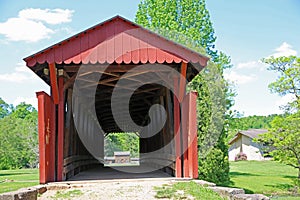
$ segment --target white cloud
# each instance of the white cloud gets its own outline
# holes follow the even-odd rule
[[[34,76],[33,72],[30,71],[25,65],[25,63],[21,62],[23,63],[18,63],[13,72],[9,73],[0,74],[0,82],[8,82],[21,83],[25,81],[34,80]]]
[[[15,71],[18,72],[27,72],[25,73],[29,72],[29,70],[27,66],[25,65],[24,61],[22,62],[17,63],[17,67],[15,67]]]
[[[279,99],[279,100],[275,102],[276,106],[280,107],[286,105],[291,102],[295,100],[296,99],[294,95],[292,94],[288,94],[284,96]]]
[[[73,21],[72,20],[73,10],[65,9],[52,9],[54,10],[46,9],[40,9],[28,8],[30,9],[25,9],[20,11],[19,14],[19,18],[27,19],[32,20],[39,21],[43,21],[49,24],[59,24],[69,22]]]
[[[238,63],[237,65],[237,69],[251,69],[256,67],[257,61],[248,61],[250,62]]]
[[[48,9],[36,9],[31,8],[25,9],[20,11],[18,17],[13,18],[9,18],[6,22],[0,23],[0,34],[2,34],[9,40],[13,41],[17,41],[36,42],[42,39],[49,38],[55,31],[46,26],[43,22],[50,24],[57,24],[69,22],[70,23],[73,11],[66,9],[65,10],[61,9],[56,9],[52,10]]]
[[[249,75],[238,74],[238,73],[234,71],[230,71],[232,72],[226,73],[224,75],[225,79],[233,82],[239,85],[242,84],[248,83],[253,81],[256,80],[257,77],[254,75],[253,74]]]
[[[236,65],[236,69],[259,69],[260,71],[264,71],[262,70],[266,69],[266,65],[260,61],[249,61],[247,62],[239,63]]]
[[[50,33],[51,34],[55,32],[54,31],[46,27],[43,23],[21,18],[11,18],[6,21],[7,22],[1,23],[0,24],[0,34],[4,34],[6,38],[12,41],[20,41],[35,42],[45,38],[49,38]]]
[[[38,105],[37,98],[31,97],[19,97],[21,96],[18,97],[14,100],[13,105],[16,106],[22,102],[24,102],[28,104],[30,104],[37,109],[38,107]]]
[[[293,49],[292,50],[292,46],[286,42],[283,42],[279,47],[274,50],[276,52],[271,55],[272,56],[276,57],[287,56],[293,56],[291,55],[295,56],[297,55],[297,51]]]

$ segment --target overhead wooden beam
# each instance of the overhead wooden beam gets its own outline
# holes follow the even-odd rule
[[[120,75],[115,73],[109,72],[107,72],[104,70],[95,69],[97,70],[90,71],[83,73],[80,74],[80,77],[89,75],[93,73],[100,73],[108,75],[115,77],[120,77]]]
[[[72,77],[67,80],[63,87],[64,91],[72,86],[76,78],[77,74],[76,72]]]
[[[55,63],[50,63],[49,66],[50,78],[51,90],[51,94],[54,104],[59,104],[59,93],[57,79]]]
[[[68,73],[64,70],[63,72],[63,76],[68,79],[70,79],[70,77]]]

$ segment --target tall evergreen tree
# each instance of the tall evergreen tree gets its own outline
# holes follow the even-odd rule
[[[229,109],[233,103],[232,98],[234,95],[230,91],[226,82],[223,77],[223,69],[227,68],[231,66],[229,57],[215,49],[215,44],[216,39],[209,13],[206,7],[205,0],[142,0],[139,5],[135,21],[144,27],[159,33],[170,39],[189,47],[201,53],[205,53],[211,57],[211,62],[209,62],[208,67],[192,80],[188,88],[198,92],[198,131],[199,155],[199,177],[207,180],[216,182],[218,184],[223,184],[229,181],[229,165],[227,155],[228,150],[225,142],[226,132],[223,119],[226,115],[226,109]],[[213,143],[213,147],[208,153],[204,150]]]

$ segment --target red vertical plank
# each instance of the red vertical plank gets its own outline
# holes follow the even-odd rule
[[[123,52],[123,33],[120,34],[116,35],[115,34],[114,41],[114,58],[116,63],[121,64],[123,61],[123,56],[122,58]],[[117,26],[115,29],[116,32],[118,32]]]
[[[191,92],[188,94],[189,100],[189,127],[188,125],[189,131],[189,147],[188,152],[189,164],[190,170],[189,168],[190,177],[195,179],[198,178],[198,154],[197,135],[197,113],[196,109],[197,105],[197,92]]]
[[[182,132],[183,153],[184,167],[183,172],[184,170],[184,177],[188,178],[189,176],[189,161],[188,152],[189,146],[188,142],[189,132],[189,100],[188,96],[185,96],[182,102],[181,112]]]
[[[182,105],[182,111],[183,117],[182,121],[183,127],[183,137],[184,141],[187,145],[185,146],[187,150],[185,151],[184,156],[184,175],[185,177],[194,178],[198,178],[198,159],[197,138],[197,116],[196,109],[197,93],[195,92],[189,92],[184,98]]]
[[[47,183],[47,176],[48,176],[46,168],[46,143],[45,132],[46,134],[45,127],[45,118],[44,113],[45,115],[45,109],[44,107],[45,103],[45,99],[43,94],[41,93],[43,92],[39,92],[37,93],[38,103],[38,126],[39,146],[39,174],[40,184],[44,184]]]
[[[44,92],[37,92],[38,104],[38,125],[39,147],[39,153],[40,155],[39,160],[40,184],[44,184],[48,182],[55,181],[55,124],[54,105],[50,97]]]
[[[36,64],[37,60],[36,61],[36,57],[32,57],[34,58],[29,58],[31,59],[26,60],[27,64],[27,66],[32,67]]]
[[[98,44],[99,40],[99,37],[98,30],[93,29],[93,30],[87,33],[88,39],[88,47],[89,49],[93,49],[94,50],[90,51],[88,58],[89,56],[89,62],[93,64],[95,64],[96,63],[98,59],[97,57],[98,55],[97,48],[94,47]],[[87,42],[86,40],[85,42]]]
[[[123,49],[122,53],[123,61],[126,65],[127,64],[131,63],[132,59],[131,61],[131,53],[132,49],[131,42],[131,36],[129,36],[126,32],[124,33],[123,34],[123,41],[122,39],[123,45]]]
[[[179,57],[175,56],[173,56],[173,59],[175,63],[188,62],[186,61],[182,61],[184,60]]]
[[[175,165],[175,173],[176,177],[180,178],[182,175],[181,154],[180,135],[180,105],[178,100],[175,94],[176,94],[176,91],[178,91],[178,79],[176,78],[174,78],[174,128],[175,146],[175,152],[176,156]]]
[[[102,64],[106,62],[107,54],[107,42],[103,42],[101,43],[98,45],[97,45],[96,49],[97,47],[97,51],[98,57],[97,55],[98,59],[98,62]]]
[[[61,64],[63,60],[62,53],[63,53],[62,50],[61,45],[60,45],[54,49],[55,53],[54,52],[55,58],[54,62],[58,64]]]
[[[114,42],[114,28],[105,27],[106,31],[107,39],[106,38],[107,48],[107,53],[106,57],[107,55],[106,61],[110,64],[114,62],[115,61],[114,48],[115,47]]]
[[[179,101],[182,102],[186,91],[186,75],[187,67],[187,63],[183,62],[181,64],[181,73],[179,87]]]
[[[149,62],[152,64],[156,63],[157,59],[156,61],[157,58],[156,53],[156,48],[152,47],[148,48],[148,54]]]
[[[37,54],[36,60],[39,64],[43,64],[45,62],[46,58],[46,54],[47,53],[44,52],[40,53],[38,56]]]
[[[51,87],[51,91],[53,99],[54,104],[58,104],[59,102],[59,95],[57,82],[56,71],[55,63],[50,63],[49,66],[50,77]]]
[[[58,128],[57,147],[57,181],[62,181],[63,179],[63,154],[64,134],[64,111],[65,113],[64,106],[64,93],[63,91],[64,79],[63,77],[59,77],[58,84],[59,82],[59,95],[60,97],[58,107]]]
[[[148,45],[147,41],[141,40],[140,41],[140,59],[141,63],[145,64],[146,63],[148,62]],[[139,29],[137,32],[139,33],[137,34],[140,38],[142,34],[143,34],[141,30]]]
[[[50,152],[49,165],[49,182],[55,181],[55,162],[56,154],[55,150],[56,142],[56,107],[52,100],[50,96],[47,95],[47,101],[46,106],[48,111],[46,111],[47,117],[47,128],[51,128],[47,130],[50,130],[50,144],[48,149],[46,149]],[[48,112],[49,114],[47,114]]]
[[[81,50],[81,40],[79,36],[71,41],[73,46],[73,53],[72,62],[76,64],[79,64],[81,61],[81,54],[80,56]]]
[[[174,57],[174,56],[169,53],[166,52],[166,62],[169,63],[173,63]]]
[[[104,27],[100,27],[97,31],[98,42],[97,45],[97,56],[98,62],[103,64],[104,63],[106,62],[106,56],[107,50],[105,49],[107,49],[105,40],[106,40],[108,36],[105,28]]]
[[[87,33],[85,31],[83,34],[79,36],[80,42],[80,49],[81,49],[80,51],[81,53],[89,49],[89,38]]]
[[[166,58],[166,55],[164,51],[160,49],[157,49],[157,62],[160,63],[164,63]]]
[[[139,40],[131,36],[131,59],[134,64],[138,64],[140,61],[140,56],[139,51],[140,53],[139,47],[140,49],[139,44]]]
[[[50,51],[49,50],[46,54],[46,62],[49,63],[55,63],[55,59],[54,50],[55,49],[51,48]]]

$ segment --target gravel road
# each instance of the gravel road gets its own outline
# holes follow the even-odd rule
[[[175,181],[167,177],[166,179],[145,179],[125,180],[109,181],[91,182],[71,184],[59,184],[38,197],[39,200],[67,199],[84,200],[124,200],[128,199],[133,200],[151,200],[156,199],[155,196],[154,186],[161,186],[164,184],[170,184]],[[70,195],[66,198],[58,198],[57,193],[68,193],[69,191]],[[72,196],[75,190],[80,190],[82,194]]]

